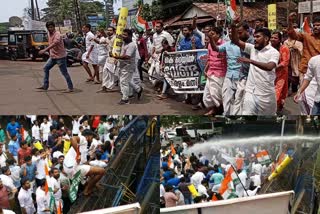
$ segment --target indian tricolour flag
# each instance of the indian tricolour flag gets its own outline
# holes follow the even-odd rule
[[[260,164],[265,165],[263,164],[268,164],[272,162],[268,153],[266,150],[263,150],[259,152],[256,155],[257,160]]]
[[[306,33],[311,34],[312,33],[310,25],[308,19],[308,17],[305,17],[304,21],[301,27],[300,31]]]
[[[133,25],[137,30],[139,32],[145,31],[146,30],[146,26],[147,22],[141,17],[143,16],[140,16],[141,8],[141,6],[140,6],[136,15],[135,19],[133,19]]]
[[[221,186],[219,190],[220,195],[226,200],[226,199],[235,198],[237,197],[235,193],[235,186],[240,183],[240,181],[232,165],[228,170],[224,179],[221,184]]]
[[[50,176],[49,175],[49,171],[47,163],[46,163],[44,167],[45,171],[46,178],[45,185],[45,192],[46,196],[50,197],[49,198],[49,204],[50,212],[53,213],[55,209],[56,203],[55,205],[55,200],[53,192],[53,188]],[[47,195],[49,194],[49,196]]]
[[[236,12],[236,0],[226,0],[226,7],[227,5],[226,10],[227,20],[230,24],[231,23],[235,16]]]

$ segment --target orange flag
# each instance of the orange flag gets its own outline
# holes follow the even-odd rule
[[[215,194],[213,194],[212,201],[218,201],[218,199]]]
[[[58,209],[57,210],[57,214],[62,214],[62,213],[61,210],[62,212],[61,201],[59,201],[59,202]]]
[[[169,154],[168,163],[168,168],[172,168],[170,167],[172,163],[172,161],[171,154],[170,156]]]
[[[49,190],[48,181],[48,180],[50,177],[49,178],[49,173],[47,165],[45,164],[44,168],[45,170],[46,179],[45,184],[45,193],[47,194]]]
[[[236,169],[238,170],[243,168],[244,161],[243,158],[236,158]]]
[[[235,12],[236,12],[236,0],[231,0],[230,2],[232,10]]]
[[[303,31],[306,33],[311,34],[312,33],[311,30],[308,19],[308,17],[305,17],[303,25]]]
[[[172,155],[175,155],[176,153],[175,149],[172,143],[171,144],[171,151]]]
[[[79,148],[80,145],[77,145],[76,155],[76,159],[77,161],[80,157],[80,153]]]

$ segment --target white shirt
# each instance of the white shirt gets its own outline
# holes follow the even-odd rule
[[[30,118],[32,124],[34,124],[34,120],[35,122],[37,118],[37,115],[26,115],[26,117]]]
[[[104,133],[105,135],[109,133],[110,129],[113,128],[113,124],[112,123],[110,124],[107,122],[106,122],[103,124],[104,128]]]
[[[3,209],[3,214],[14,214],[16,213],[10,210]]]
[[[53,185],[53,189],[60,189],[55,193],[54,194],[55,200],[57,201],[61,199],[62,195],[60,180],[59,179],[57,180],[53,177],[51,177],[51,185]]]
[[[246,87],[246,91],[253,94],[263,96],[275,96],[275,81],[276,77],[275,68],[271,71],[263,70],[254,65],[250,64],[249,73],[247,82]],[[254,60],[258,62],[268,63],[269,62],[273,62],[278,65],[280,54],[278,51],[269,44],[260,51],[256,49],[253,44],[247,43],[246,42],[244,51],[250,55],[250,59]]]
[[[165,38],[167,40],[170,46],[173,46],[174,42],[173,37],[167,32],[163,30],[160,34],[156,33],[153,36],[153,47],[154,47],[156,52],[158,52],[158,53],[162,51],[163,47],[162,46],[162,42]]]
[[[6,154],[3,152],[0,156],[0,167],[2,167],[6,166],[6,162],[7,158]]]
[[[252,166],[252,172],[260,175],[262,174],[262,170],[263,166],[259,163],[255,164],[257,163],[253,163]]]
[[[37,173],[35,177],[38,179],[44,179],[46,176],[44,166],[45,168],[46,160],[41,158],[36,162]]]
[[[90,30],[87,34],[86,32],[85,42],[86,48],[87,53],[92,45],[93,46],[94,46],[92,50],[92,52],[97,51],[97,49],[94,41],[93,40],[95,36],[94,35]]]
[[[261,176],[259,175],[253,175],[255,176],[251,176],[250,179],[252,181],[254,186],[261,186]]]
[[[94,152],[99,145],[102,145],[102,143],[99,139],[99,141],[95,139],[93,139],[89,149],[90,152]]]
[[[306,74],[304,77],[304,79],[311,81],[314,77],[317,83],[317,88],[315,96],[314,102],[320,102],[320,55],[318,55],[313,57],[309,60],[308,67],[308,69]]]
[[[37,140],[38,140],[42,139],[40,137],[40,127],[37,125],[33,125],[32,130],[32,137]]]
[[[76,120],[73,120],[72,123],[73,127],[72,130],[72,134],[76,135],[79,134],[80,120],[80,119]]]
[[[22,188],[21,188],[18,195],[18,199],[21,207],[25,208],[27,212],[27,214],[33,214],[35,211],[35,209],[32,198],[32,190],[30,189],[26,190]]]
[[[201,184],[199,185],[198,186],[198,193],[201,195],[206,195],[207,198],[210,196],[208,195],[206,187]]]
[[[43,137],[43,141],[48,141],[48,137],[50,133],[50,129],[51,123],[47,122],[45,125],[45,123],[41,123],[40,127],[40,131],[42,131]]]
[[[198,188],[198,187],[201,183],[201,182],[205,177],[204,173],[198,171],[198,173],[197,171],[194,175],[193,174],[191,178],[191,182],[195,187],[197,190]]]
[[[50,211],[43,212],[45,211],[42,211],[46,209],[49,208],[49,194],[47,194],[46,196],[45,191],[42,190],[41,187],[38,187],[36,191],[36,195],[37,209],[37,213],[40,214],[50,214]]]
[[[100,167],[103,168],[107,167],[107,163],[103,162],[105,161],[97,160],[92,160],[94,161],[90,161],[89,164],[89,165],[94,166]]]
[[[3,185],[10,191],[12,191],[17,188],[14,186],[14,184],[13,179],[10,177],[4,174],[1,174],[0,176],[0,180],[1,178]]]
[[[99,40],[99,44],[96,46],[98,46],[99,56],[107,56],[108,54],[108,44],[106,44],[107,40],[106,38],[102,36]]]
[[[79,147],[79,151],[81,154],[81,162],[79,163],[83,164],[87,162],[87,158],[88,152],[87,145],[88,143],[85,137],[83,136],[78,137],[80,138]]]

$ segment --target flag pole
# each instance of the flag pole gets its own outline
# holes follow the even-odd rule
[[[240,0],[240,13],[241,21],[243,21],[243,0]]]
[[[237,176],[237,177],[239,180],[239,181],[241,184],[243,188],[247,195],[248,196],[250,195],[248,194],[245,187],[241,181],[241,180],[238,175],[238,174],[233,165],[232,163],[231,166],[232,167],[234,171]]]

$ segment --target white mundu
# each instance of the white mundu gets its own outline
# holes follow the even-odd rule
[[[274,84],[276,77],[275,68],[271,71],[267,71],[250,64],[248,79],[246,85],[246,93],[244,99],[243,111],[243,115],[275,115],[277,108],[275,90],[275,84]],[[265,47],[261,50],[255,49],[254,45],[246,42],[244,51],[250,55],[250,59],[260,62],[265,63],[273,62],[277,65],[279,61],[280,53],[274,48],[270,44]]]

